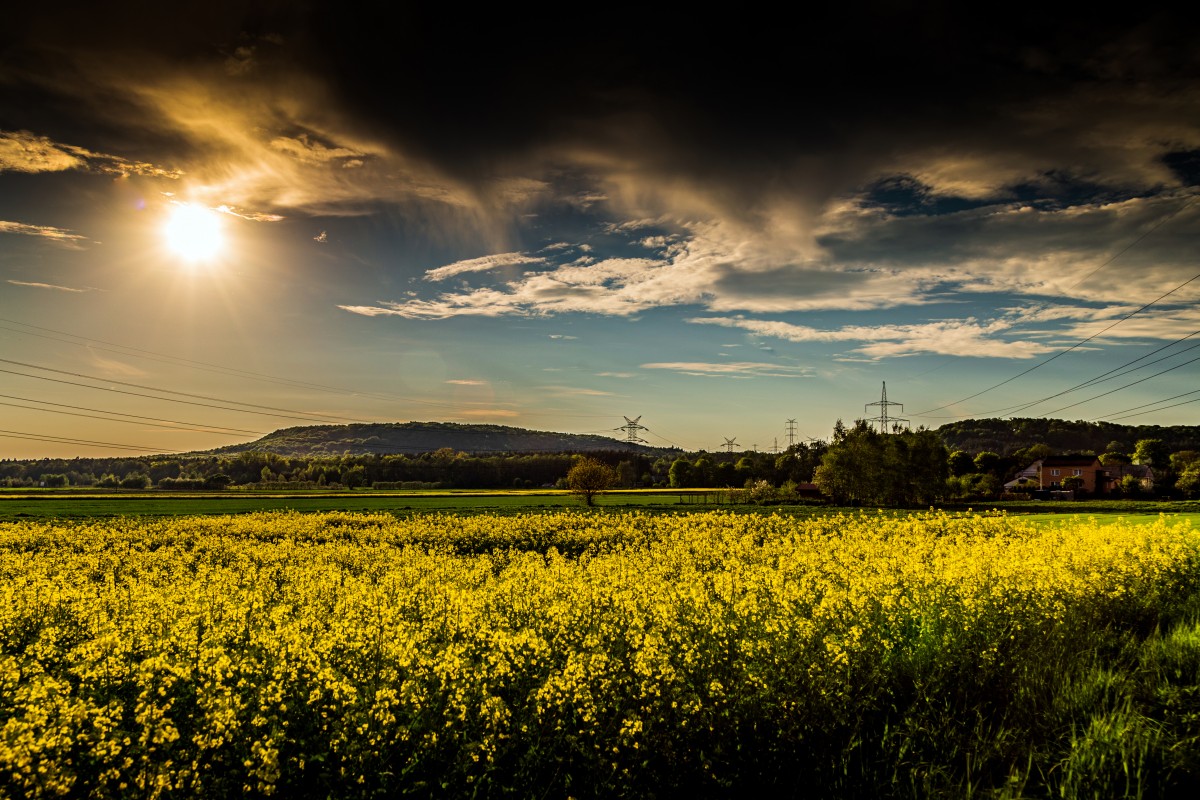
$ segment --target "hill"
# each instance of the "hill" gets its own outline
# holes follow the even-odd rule
[[[961,450],[971,453],[991,451],[1006,455],[1038,443],[1047,445],[1059,452],[1091,452],[1102,454],[1114,443],[1114,450],[1131,454],[1139,439],[1161,439],[1169,451],[1200,450],[1200,426],[1125,425],[1107,422],[1093,422],[1035,418],[1015,419],[995,419],[965,420],[940,426],[936,430],[950,450]]]
[[[445,448],[468,453],[541,453],[615,451],[623,450],[651,455],[666,452],[662,449],[627,443],[610,437],[537,431],[498,425],[433,422],[408,422],[404,423],[366,423],[342,425],[305,426],[281,429],[253,442],[224,447],[209,452],[213,454],[233,454],[251,451],[269,452],[285,456],[299,456],[389,454],[412,454],[436,451]]]

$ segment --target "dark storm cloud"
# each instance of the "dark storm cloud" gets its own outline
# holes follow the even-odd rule
[[[927,3],[916,9],[888,3],[803,13],[798,24],[785,24],[762,9],[728,10],[705,19],[664,10],[582,10],[580,15],[531,14],[504,5],[469,11],[445,4],[399,3],[382,12],[329,3],[214,3],[186,7],[104,4],[41,16],[26,9],[7,21],[2,39],[6,63],[18,69],[70,73],[81,54],[106,54],[133,63],[141,54],[182,71],[220,59],[226,72],[267,77],[300,73],[320,80],[340,112],[382,138],[463,178],[492,174],[500,162],[583,150],[635,157],[664,172],[685,171],[700,183],[727,182],[736,187],[768,179],[807,154],[828,157],[825,181],[837,185],[839,172],[856,173],[864,157],[887,161],[891,148],[964,135],[987,123],[1001,136],[1015,128],[1007,108],[1070,96],[1081,87],[1189,84],[1198,70],[1187,29],[1165,15],[1125,10],[1119,18],[1030,19],[1015,11],[980,21],[976,7]]]
[[[1016,8],[981,20],[978,6],[873,4],[809,11],[794,25],[757,8],[731,8],[705,18],[663,9],[580,9],[580,14],[537,14],[504,5],[474,11],[444,4],[391,4],[386,11],[328,3],[217,3],[185,8],[106,4],[41,14],[26,7],[10,16],[0,37],[0,128],[41,138],[43,160],[67,159],[57,142],[182,171],[209,203],[279,214],[369,214],[387,207],[433,215],[439,224],[475,233],[462,239],[471,259],[531,251],[521,227],[552,209],[619,225],[656,220],[662,258],[640,261],[599,253],[547,274],[529,275],[501,286],[375,307],[432,315],[573,310],[626,314],[657,305],[700,304],[714,310],[776,311],[923,303],[937,287],[1062,292],[1038,273],[1090,264],[1110,242],[1154,221],[1138,211],[1200,178],[1200,72],[1189,26],[1158,10],[1122,10],[1121,16],[1027,14]]]

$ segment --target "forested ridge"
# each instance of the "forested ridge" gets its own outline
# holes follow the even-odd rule
[[[1004,418],[963,420],[940,426],[935,430],[950,451],[961,450],[972,454],[988,451],[1006,455],[1041,443],[1060,453],[1103,453],[1110,449],[1131,452],[1140,439],[1160,439],[1169,451],[1200,450],[1200,426],[1125,425],[1108,422],[1095,422],[1037,418]]]
[[[286,456],[318,456],[386,454],[420,454],[446,448],[468,453],[549,453],[627,450],[649,454],[660,449],[620,441],[609,436],[538,431],[500,425],[439,422],[406,422],[402,423],[365,423],[292,427],[277,430],[258,440],[207,451],[220,456],[254,451]]]

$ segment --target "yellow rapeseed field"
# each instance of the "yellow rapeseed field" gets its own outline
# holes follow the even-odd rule
[[[974,730],[1002,727],[1049,673],[1074,674],[1068,654],[1103,649],[1097,631],[1131,631],[1143,638],[1179,609],[1193,608],[1200,577],[1200,533],[1167,519],[1141,526],[1083,520],[1041,528],[1000,516],[862,514],[811,518],[718,512],[672,515],[558,512],[508,516],[263,513],[235,516],[0,524],[0,795],[15,797],[333,797],[537,794],[553,797],[669,794],[686,790],[706,797],[754,786],[780,796],[826,795],[890,779],[900,796],[968,778],[970,757],[941,765],[925,751],[950,734],[916,728],[936,718]],[[1061,753],[1047,744],[1046,787],[1063,778],[1078,736],[1063,722]],[[983,779],[1011,783],[1021,744],[996,746]]]

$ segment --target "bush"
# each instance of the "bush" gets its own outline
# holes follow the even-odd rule
[[[151,485],[151,481],[148,475],[141,473],[131,473],[119,481],[118,487],[122,489],[148,489]]]

